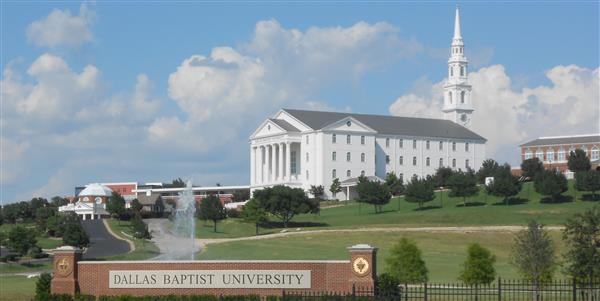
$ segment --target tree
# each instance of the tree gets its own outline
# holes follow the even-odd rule
[[[133,209],[134,214],[141,211],[143,207],[143,206],[139,201],[137,198],[135,199],[133,199],[130,203],[130,207],[132,211]]]
[[[401,283],[422,283],[428,281],[428,272],[420,250],[417,246],[415,242],[406,238],[402,238],[397,243],[392,246],[389,257],[386,258],[387,268],[387,273],[396,279]]]
[[[466,172],[459,171],[453,174],[448,180],[448,185],[451,189],[450,196],[463,198],[463,206],[466,206],[466,198],[477,194],[479,190],[477,186],[477,179],[474,173],[470,170]]]
[[[38,230],[42,232],[46,232],[47,228],[47,222],[48,218],[55,215],[56,213],[56,208],[48,206],[46,207],[41,207],[36,210],[36,226]]]
[[[148,224],[144,223],[140,213],[138,212],[136,213],[135,213],[134,217],[131,222],[131,226],[135,237],[139,239],[150,239],[152,238],[151,234],[148,229]]]
[[[300,188],[293,188],[281,185],[278,185],[254,191],[253,198],[257,200],[262,208],[263,208],[269,213],[281,220],[286,228],[290,220],[297,214],[311,213],[315,214],[319,212],[319,202],[309,199],[304,191]]]
[[[56,196],[51,199],[51,206],[58,208],[59,207],[69,204],[69,200],[68,199],[63,197]]]
[[[338,193],[342,191],[341,184],[338,178],[334,178],[336,179],[333,179],[332,183],[329,189],[333,196],[336,197],[337,193]]]
[[[591,165],[590,161],[585,152],[581,149],[576,149],[575,151],[571,151],[569,154],[568,159],[568,166],[569,170],[575,173],[579,172],[588,171],[591,169]]]
[[[370,204],[374,206],[376,214],[382,211],[382,206],[390,202],[391,196],[388,186],[383,183],[376,181],[371,181],[364,177],[360,177],[357,186],[358,198],[358,202]]]
[[[525,279],[532,281],[537,293],[542,284],[552,279],[556,267],[555,248],[552,240],[547,231],[543,230],[543,225],[532,219],[528,224],[528,228],[516,234],[514,240],[511,257],[511,262]]]
[[[399,289],[398,287],[400,283],[397,278],[388,273],[384,273],[377,276],[376,282],[377,292],[377,296],[390,297],[395,297],[399,295]]]
[[[470,245],[467,251],[468,253],[467,258],[463,264],[459,277],[460,280],[469,285],[488,284],[492,282],[495,279],[496,275],[494,264],[496,260],[495,256],[488,250],[480,245],[476,243]]]
[[[226,212],[220,200],[217,196],[213,195],[209,195],[201,201],[200,205],[199,218],[203,220],[211,220],[213,223],[213,231],[216,232],[217,230],[217,221],[227,218]]]
[[[504,166],[498,168],[494,176],[494,180],[491,184],[486,187],[487,192],[491,194],[496,196],[503,197],[503,201],[506,205],[510,204],[508,202],[509,198],[516,195],[520,192],[522,188],[522,184],[517,177],[513,176],[510,169],[509,165],[505,164]]]
[[[51,285],[52,275],[49,273],[45,272],[41,273],[36,283],[35,296],[35,300],[48,300],[50,299],[49,295],[51,294]]]
[[[246,201],[250,199],[250,194],[249,190],[235,190],[233,194],[233,201],[236,202],[242,202]]]
[[[259,233],[259,229],[260,225],[268,221],[268,217],[267,212],[264,208],[260,206],[260,204],[257,200],[253,199],[246,203],[243,209],[243,219],[247,222],[254,223],[256,230],[256,235],[260,234]]]
[[[40,197],[36,198],[32,198],[30,201],[30,214],[28,217],[32,218],[36,217],[35,215],[37,211],[37,209],[41,208],[46,207],[50,204],[48,202],[45,198],[41,198]]]
[[[185,181],[180,178],[177,178],[176,180],[175,178],[169,186],[175,188],[181,188],[186,187],[186,185]]]
[[[563,239],[568,247],[567,251],[563,256],[566,269],[564,270],[572,277],[578,279],[582,279],[586,278],[590,280],[600,275],[600,206],[596,206],[581,213],[575,214],[575,216],[567,220],[563,233]]]
[[[78,218],[75,214],[70,215],[66,216],[62,219],[63,222],[60,231],[62,232],[63,242],[66,245],[82,248],[89,245],[89,238],[87,234],[81,225]]]
[[[113,191],[110,198],[109,199],[106,208],[107,211],[113,215],[116,215],[121,220],[126,213],[125,203],[126,205],[125,199],[118,193]]]
[[[587,171],[580,171],[575,174],[575,188],[580,191],[592,191],[592,199],[597,199],[596,191],[600,190],[600,171],[589,170]]]
[[[409,183],[407,183],[405,190],[405,197],[406,201],[413,203],[418,203],[419,209],[423,209],[423,203],[428,202],[433,200],[435,196],[434,193],[434,188],[428,180],[422,179],[417,178],[419,177],[414,176]]]
[[[483,184],[485,183],[485,179],[488,177],[494,177],[500,168],[499,164],[494,160],[492,159],[487,159],[482,162],[482,164],[481,168],[477,171],[477,175],[478,183]]]
[[[543,163],[536,157],[535,157],[528,159],[524,160],[521,164],[522,176],[531,179],[535,179],[537,174],[541,173],[544,169]]]
[[[25,228],[21,226],[15,226],[9,231],[8,236],[7,247],[12,251],[21,255],[25,255],[30,248],[36,246],[37,241],[35,237],[35,232]]]
[[[556,170],[544,170],[535,177],[534,183],[534,187],[537,192],[543,195],[548,196],[554,201],[558,200],[562,193],[566,192],[568,188],[567,183],[567,179],[560,171]]]
[[[388,172],[390,173],[387,173],[385,183],[389,189],[392,196],[398,196],[402,194],[404,190],[403,179],[396,176],[396,174],[392,172]]]
[[[434,177],[435,179],[435,183],[436,187],[439,187],[440,201],[440,206],[443,207],[443,189],[446,185],[447,187],[448,180],[452,175],[455,172],[449,167],[441,167],[436,170],[436,173]]]
[[[309,193],[312,194],[315,199],[320,200],[321,200],[324,194],[324,187],[321,185],[317,186],[313,185],[312,184],[309,190]]]

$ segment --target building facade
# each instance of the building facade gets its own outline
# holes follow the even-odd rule
[[[450,167],[456,170],[478,169],[485,158],[485,139],[469,129],[473,112],[471,89],[467,75],[467,60],[464,54],[464,43],[461,36],[459,11],[457,7],[455,18],[455,27],[448,64],[448,78],[444,87],[443,119],[432,119],[283,109],[262,123],[250,137],[250,149],[251,169],[250,173],[251,191],[275,185],[285,185],[308,190],[312,185],[325,187],[326,198],[350,199],[355,196],[355,186],[359,175],[381,180],[389,173],[393,173],[407,180],[414,176],[421,177],[434,174],[438,167]],[[335,178],[340,180],[344,189],[340,195],[333,195],[328,189]]]
[[[536,157],[542,162],[546,168],[556,168],[563,172],[568,172],[568,167],[567,165],[569,153],[577,149],[581,149],[586,153],[590,160],[594,169],[600,164],[600,134],[588,134],[586,135],[560,136],[548,137],[541,137],[520,145],[520,153],[522,161]]]

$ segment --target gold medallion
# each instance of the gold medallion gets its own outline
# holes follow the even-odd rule
[[[58,260],[55,266],[55,271],[58,275],[63,277],[67,276],[72,272],[72,268],[70,263],[65,259],[67,258],[62,258]]]
[[[365,258],[361,257],[358,257],[353,261],[352,266],[353,270],[358,276],[362,276],[367,274],[369,271],[369,267],[370,269],[369,263]]]

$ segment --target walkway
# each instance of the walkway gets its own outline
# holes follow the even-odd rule
[[[130,248],[129,244],[125,241],[118,239],[109,233],[104,224],[103,221],[98,219],[99,220],[90,220],[80,221],[90,239],[90,245],[83,255],[84,260],[85,259],[104,257],[117,255],[129,252]]]

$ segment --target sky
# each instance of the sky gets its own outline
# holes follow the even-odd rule
[[[297,1],[291,2],[98,1],[94,2],[54,1],[1,1],[0,6],[1,26],[0,199],[3,203],[74,193],[74,187],[94,182],[168,182],[179,177],[192,180],[195,185],[249,185],[249,137],[259,124],[282,108],[294,108],[405,116],[441,118],[442,89],[453,31],[455,6],[459,4],[474,107],[472,130],[487,138],[486,157],[518,166],[518,144],[537,137],[600,132],[599,59],[599,5],[597,1],[533,2],[426,1],[334,2]]]

